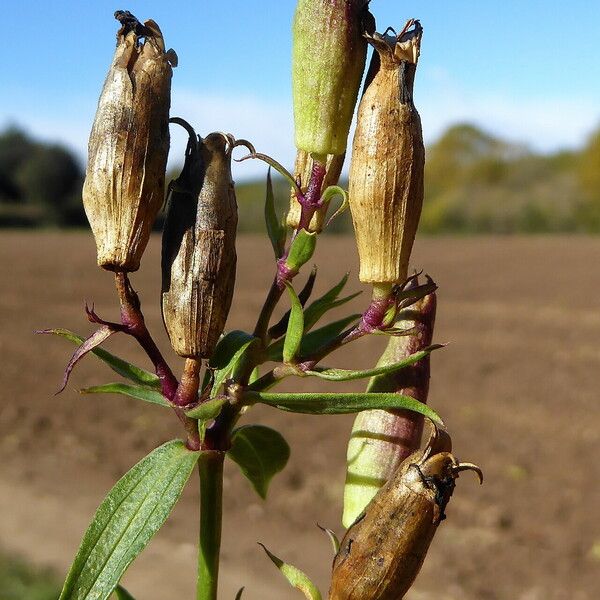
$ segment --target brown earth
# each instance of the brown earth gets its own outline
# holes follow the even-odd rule
[[[481,488],[474,479],[463,475],[410,599],[593,600],[600,590],[600,462],[598,397],[600,356],[600,238],[535,238],[420,239],[413,265],[427,270],[440,285],[436,341],[452,343],[433,357],[431,404],[443,415],[453,435],[457,456],[481,464],[487,479]],[[88,234],[2,232],[0,236],[0,341],[2,401],[0,405],[0,547],[64,574],[95,508],[113,482],[150,449],[179,433],[177,422],[161,409],[113,396],[80,397],[75,388],[113,380],[112,373],[90,356],[78,367],[66,392],[53,396],[72,348],[65,340],[32,336],[33,329],[56,326],[89,332],[82,308],[84,299],[94,301],[98,314],[113,319],[117,316],[111,276],[95,268],[93,242]],[[233,465],[227,467],[221,598],[233,598],[238,587],[246,585],[246,599],[296,598],[256,544],[258,540],[314,577],[326,590],[331,558],[329,543],[315,525],[316,521],[339,530],[346,439],[353,418],[293,416],[255,408],[247,418],[280,428],[293,447],[288,469],[274,479],[267,502],[260,501]],[[162,531],[127,573],[125,583],[137,597],[149,600],[193,597],[198,488],[193,481]],[[262,238],[240,239],[237,295],[229,324],[230,328],[250,328],[270,279],[270,247]],[[155,237],[133,282],[140,292],[149,324],[166,349],[159,311],[159,239]],[[355,251],[350,239],[325,237],[319,244],[317,292],[321,292],[349,269],[356,273]],[[329,363],[352,368],[373,364],[384,341],[378,337],[357,342]],[[108,348],[147,364],[128,338],[108,341]],[[352,310],[361,310],[365,298],[354,301]],[[361,289],[357,280],[350,280],[349,291]]]

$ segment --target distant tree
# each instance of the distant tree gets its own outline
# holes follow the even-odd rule
[[[28,202],[39,204],[45,209],[45,213],[49,222],[64,224],[70,220],[68,216],[73,207],[74,201],[79,196],[82,179],[82,171],[72,153],[60,145],[44,145],[38,144],[17,169],[15,177],[24,196]]]
[[[21,130],[15,127],[11,127],[0,135],[0,201],[18,201],[23,200],[21,189],[15,179],[15,175],[18,169],[27,159],[35,147],[35,143]]]

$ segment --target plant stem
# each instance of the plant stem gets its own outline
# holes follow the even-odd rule
[[[221,541],[222,513],[223,473],[224,452],[208,450],[202,452],[198,462],[200,481],[200,526],[197,587],[197,600],[217,600],[220,545]]]

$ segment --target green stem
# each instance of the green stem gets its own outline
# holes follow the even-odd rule
[[[196,600],[217,600],[217,595],[220,547],[221,539],[222,513],[223,473],[224,452],[208,450],[201,453],[198,463],[200,480],[200,527],[197,588]]]

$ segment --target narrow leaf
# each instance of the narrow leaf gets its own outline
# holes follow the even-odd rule
[[[350,296],[336,304],[335,303],[340,293],[345,286],[347,282],[349,275],[347,272],[339,283],[328,291],[324,295],[317,299],[308,306],[305,311],[305,327],[306,331],[310,330],[327,311],[352,299],[355,295]]]
[[[357,393],[287,393],[247,392],[244,397],[244,401],[250,404],[261,403],[289,412],[308,414],[344,414],[361,412],[365,410],[378,409],[388,410],[397,409],[405,409],[420,413],[434,422],[443,426],[443,422],[437,413],[428,406],[411,397],[392,392],[372,393],[365,392]]]
[[[250,482],[261,498],[265,499],[271,479],[286,466],[290,453],[290,447],[280,433],[268,427],[260,425],[248,425],[236,429],[232,435],[232,444],[227,454],[232,460],[238,464],[242,472]]]
[[[325,227],[328,227],[332,221],[348,209],[349,205],[349,199],[348,192],[339,186],[335,185],[327,187],[323,194],[322,199],[323,203],[329,203],[334,196],[338,195],[342,195],[342,202],[339,207],[327,221]]]
[[[151,403],[166,407],[170,407],[170,405],[160,392],[152,388],[144,386],[128,384],[127,383],[116,382],[85,388],[78,391],[82,394],[105,393],[112,393],[124,395]]]
[[[235,600],[241,600],[242,596],[243,593],[245,588],[243,587],[241,588],[240,588],[235,597]]]
[[[316,232],[311,233],[304,229],[300,229],[291,244],[287,258],[285,260],[286,267],[295,272],[299,271],[300,268],[310,260],[314,252],[316,246],[317,236]]]
[[[160,382],[158,378],[155,374],[134,365],[124,360],[101,348],[94,348],[91,352],[104,362],[114,371],[120,375],[140,385],[146,385],[160,389]],[[77,344],[83,344],[84,338],[66,329],[56,328],[41,331],[37,333],[52,334],[57,335]]]
[[[135,600],[134,598],[126,589],[119,585],[115,590],[115,593],[117,600]]]
[[[261,543],[259,543],[270,559],[280,571],[290,584],[293,587],[302,592],[307,600],[323,600],[320,592],[313,582],[308,577],[304,572],[293,566],[284,562],[272,553]]]
[[[302,305],[291,284],[286,283],[286,287],[291,301],[291,311],[283,347],[283,360],[287,363],[291,362],[297,354],[301,344],[304,328],[304,318]]]
[[[59,600],[106,600],[115,589],[124,572],[163,524],[177,501],[199,457],[199,453],[189,451],[181,441],[174,440],[159,447],[144,458],[116,483],[98,509],[91,524],[85,534],[80,547],[67,577]]]
[[[231,332],[221,339],[209,364],[211,368],[215,369],[212,390],[213,395],[218,392],[221,386],[240,362],[245,353],[253,343],[258,339],[245,332],[236,330]]]
[[[275,209],[275,204],[273,188],[271,176],[271,167],[269,167],[267,175],[266,193],[266,197],[264,210],[264,214],[267,232],[275,254],[275,258],[278,259],[284,254],[286,235],[286,229],[277,217]]]
[[[420,351],[414,353],[402,360],[388,365],[384,365],[365,370],[350,370],[330,368],[325,368],[322,370],[306,371],[306,376],[314,376],[331,381],[346,381],[367,378],[375,376],[389,374],[400,370],[414,364],[428,355],[434,350],[443,347],[443,345],[433,345]]]
[[[205,422],[216,418],[219,414],[223,406],[227,401],[227,398],[223,397],[217,397],[202,403],[190,410],[186,412],[186,415],[194,419]]]
[[[340,542],[337,536],[334,531],[328,528],[324,527],[317,523],[317,525],[328,537],[331,543],[334,556],[338,553],[340,546]]]

